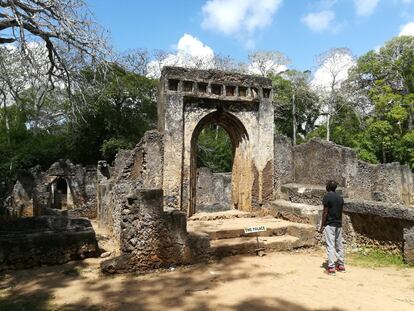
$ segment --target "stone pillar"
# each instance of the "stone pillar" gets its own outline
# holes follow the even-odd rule
[[[403,238],[404,242],[403,247],[403,253],[404,259],[406,263],[414,264],[414,224],[411,224],[411,226],[404,228],[403,233]]]

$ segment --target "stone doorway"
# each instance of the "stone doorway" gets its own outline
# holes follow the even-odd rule
[[[232,205],[240,211],[250,211],[265,204],[273,199],[274,117],[274,111],[272,103],[272,88],[271,80],[267,78],[213,70],[201,70],[173,67],[164,67],[161,78],[158,102],[158,129],[163,135],[164,148],[163,169],[163,179],[164,207],[175,208],[186,211],[189,217],[196,211],[196,168],[194,146],[198,136],[203,127],[208,124],[218,124],[226,130],[230,137],[234,148],[234,156],[232,176]]]
[[[249,139],[247,131],[239,119],[230,113],[222,109],[218,109],[202,118],[198,123],[193,132],[191,139],[191,152],[190,175],[190,201],[188,214],[191,215],[197,212],[197,181],[198,177],[197,170],[197,141],[202,130],[208,125],[213,124],[219,126],[225,130],[229,136],[231,142],[232,154],[231,185],[231,193],[229,205],[229,209],[250,210],[251,194],[251,183],[252,179],[251,168],[251,148],[249,148]]]
[[[50,191],[49,189],[50,197],[50,207],[54,209],[65,210],[71,207],[72,203],[72,197],[70,188],[68,183],[65,178],[61,177],[57,177],[50,185]]]

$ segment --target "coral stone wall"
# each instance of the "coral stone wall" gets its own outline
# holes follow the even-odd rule
[[[65,263],[70,260],[81,259],[88,257],[94,257],[99,255],[99,250],[94,231],[89,220],[85,219],[79,219],[60,216],[42,216],[38,217],[20,218],[5,220],[0,220],[0,271],[6,269],[16,269],[29,268],[45,264],[49,265]]]
[[[105,163],[100,163],[98,167],[98,192],[97,199],[99,223],[107,228],[111,231],[118,242],[121,243],[121,221],[122,217],[121,212],[122,208],[126,203],[126,197],[137,189],[147,188],[156,189],[162,189],[163,147],[163,137],[158,131],[148,131],[133,150],[123,151],[117,154],[114,167],[110,169],[104,167]],[[109,177],[106,172],[110,173]]]
[[[337,181],[339,186],[346,187],[356,172],[357,157],[355,152],[351,149],[318,139],[313,139],[305,144],[298,145],[294,147],[294,179],[296,183],[307,184],[324,185],[328,180],[333,179]]]
[[[214,173],[208,168],[205,167],[197,169],[197,197],[196,212],[215,212],[228,210],[232,209],[231,198],[231,173]]]

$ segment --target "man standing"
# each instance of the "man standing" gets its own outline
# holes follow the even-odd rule
[[[326,244],[328,260],[327,274],[335,274],[335,271],[341,272],[345,272],[344,259],[344,253],[342,237],[342,214],[344,201],[342,197],[336,193],[337,183],[332,180],[327,182],[326,188],[327,192],[323,199],[323,206],[324,206],[321,226],[319,231],[320,233],[324,232]],[[337,260],[336,265],[335,264],[335,259]]]

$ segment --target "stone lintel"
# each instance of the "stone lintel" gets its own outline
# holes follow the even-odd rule
[[[414,221],[414,208],[409,208],[403,205],[399,204],[388,203],[371,201],[360,201],[346,200],[344,207],[344,212],[351,213],[365,214],[374,215],[386,218],[391,218],[405,220],[410,221]]]
[[[226,85],[235,85],[270,88],[272,87],[272,83],[271,79],[267,78],[261,76],[249,75],[238,73],[211,69],[209,70],[202,70],[190,68],[175,67],[165,66],[162,71],[162,76],[169,79],[174,79],[186,81],[213,83],[220,83]]]

